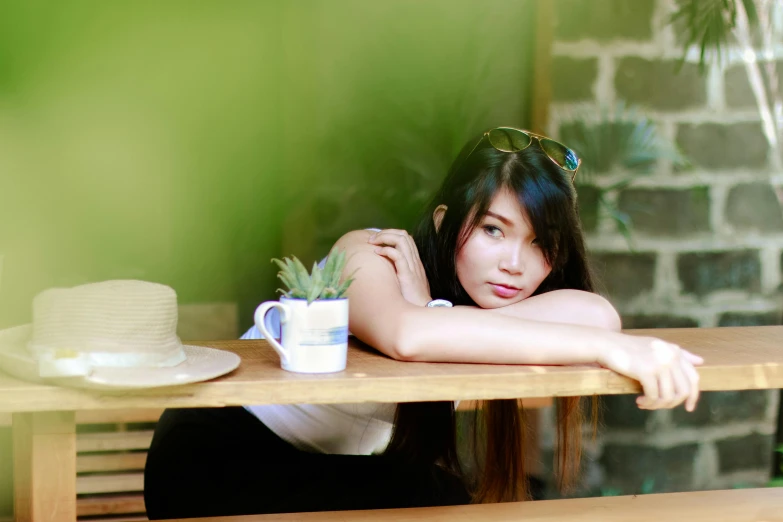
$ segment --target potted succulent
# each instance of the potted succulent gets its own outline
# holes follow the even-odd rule
[[[348,299],[344,296],[354,278],[349,276],[341,282],[342,273],[346,264],[346,255],[344,250],[333,250],[321,264],[314,263],[310,274],[297,257],[272,260],[281,268],[278,277],[288,289],[279,289],[282,295],[279,301],[267,301],[257,308],[254,318],[257,327],[280,356],[282,369],[303,373],[330,373],[345,370],[347,355],[348,321]],[[275,339],[270,330],[267,313],[273,309],[277,309],[280,326],[280,340]]]
[[[277,289],[286,299],[306,299],[309,306],[314,300],[341,300],[353,280],[352,276],[347,278],[341,284],[340,279],[346,263],[345,250],[333,250],[323,262],[323,268],[314,262],[310,275],[301,261],[294,256],[292,258],[276,259],[271,260],[281,268],[277,276],[289,290]]]

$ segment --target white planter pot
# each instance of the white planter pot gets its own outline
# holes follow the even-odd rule
[[[308,305],[306,300],[282,297],[279,301],[268,301],[261,304],[256,310],[254,317],[256,326],[280,356],[282,369],[300,373],[329,373],[342,371],[346,368],[348,333],[348,299],[317,300]],[[264,317],[271,308],[278,308],[280,314],[281,338],[278,342],[266,328]]]

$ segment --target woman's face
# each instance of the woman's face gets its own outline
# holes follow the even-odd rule
[[[457,254],[456,263],[457,276],[464,289],[480,308],[497,308],[510,305],[523,300],[532,295],[551,271],[536,240],[535,234],[519,204],[516,195],[509,190],[499,191],[492,202],[486,215]]]

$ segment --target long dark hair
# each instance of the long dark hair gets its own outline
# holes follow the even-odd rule
[[[428,278],[432,297],[447,299],[458,305],[476,305],[457,279],[456,254],[476,227],[480,224],[496,194],[503,189],[513,191],[526,214],[552,271],[533,295],[559,289],[594,290],[592,277],[587,263],[583,235],[578,215],[576,193],[569,175],[550,160],[535,142],[525,150],[514,153],[498,151],[483,139],[478,137],[467,143],[452,165],[441,187],[425,210],[413,235]],[[525,414],[518,399],[479,401],[474,418],[473,437],[478,475],[472,493],[474,502],[479,503],[524,500],[529,496],[525,470],[524,454]],[[457,455],[454,403],[450,402],[402,403],[397,407],[394,432],[386,453],[401,456],[423,467],[437,463],[459,475],[462,471]],[[581,453],[581,430],[584,418],[579,397],[565,397],[556,400],[557,422],[556,467],[560,489],[567,489],[573,482],[578,472]],[[448,207],[437,231],[433,217],[436,208],[442,204]]]

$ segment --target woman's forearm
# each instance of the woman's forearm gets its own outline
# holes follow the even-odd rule
[[[535,296],[505,307],[495,309],[491,311],[521,319],[596,327],[619,332],[621,328],[621,319],[615,308],[604,298],[597,294],[583,291],[566,289],[553,291]]]
[[[593,363],[601,361],[607,348],[620,334],[595,327],[551,323],[508,316],[488,310],[469,307],[441,308],[410,307],[401,318],[396,351],[399,358],[410,361],[553,365]]]

